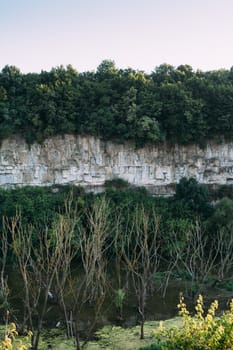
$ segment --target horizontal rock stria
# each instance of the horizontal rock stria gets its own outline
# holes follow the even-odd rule
[[[42,144],[35,143],[29,147],[22,138],[18,137],[3,140],[0,149],[0,187],[10,187],[30,185],[35,186],[47,186],[61,184],[72,184],[84,186],[96,190],[104,185],[105,181],[117,178],[121,178],[136,186],[144,186],[157,194],[171,194],[176,183],[183,177],[195,177],[200,184],[212,185],[233,184],[233,143],[218,143],[210,142],[203,148],[195,144],[184,146],[180,145],[170,146],[165,144],[155,145],[148,145],[142,148],[136,148],[129,143],[119,144],[109,141],[104,141],[91,136],[66,135],[49,138]]]

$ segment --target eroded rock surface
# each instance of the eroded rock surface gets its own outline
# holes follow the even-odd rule
[[[24,140],[18,137],[11,139],[5,139],[2,143],[0,149],[0,186],[7,187],[21,185],[46,186],[60,184],[72,184],[95,188],[103,185],[105,181],[115,178],[123,178],[133,185],[149,187],[154,193],[163,193],[164,189],[178,182],[183,177],[195,177],[200,184],[233,184],[233,143],[216,144],[210,142],[203,150],[197,145],[167,147],[167,145],[149,146],[138,149],[129,144],[118,144],[108,141],[106,142],[92,136],[65,135],[47,139],[42,145],[34,144],[29,147]]]

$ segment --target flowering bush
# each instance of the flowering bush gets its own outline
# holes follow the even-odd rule
[[[27,350],[30,348],[30,344],[28,342],[29,338],[32,334],[30,331],[27,336],[22,339],[19,339],[18,334],[15,323],[11,323],[10,326],[7,322],[4,334],[4,339],[2,340],[0,340],[0,350]]]
[[[196,311],[194,316],[191,316],[187,308],[183,297],[180,298],[180,303],[178,304],[179,314],[182,318],[182,322],[183,324],[181,328],[173,327],[166,330],[162,323],[160,323],[160,327],[155,331],[156,343],[148,347],[144,348],[144,350],[209,350],[233,350],[233,300],[231,301],[229,310],[224,313],[220,318],[215,315],[218,307],[218,301],[216,300],[212,303],[205,316],[204,309],[203,298],[199,294],[195,309]]]

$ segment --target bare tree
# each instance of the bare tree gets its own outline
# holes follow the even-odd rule
[[[195,296],[199,292],[201,287],[208,279],[211,274],[215,271],[218,264],[218,257],[220,250],[220,240],[210,240],[205,230],[201,225],[199,221],[197,220],[194,225],[190,227],[189,231],[185,232],[182,238],[178,237],[177,232],[174,231],[170,238],[170,256],[176,263],[177,270],[184,271],[188,274],[191,282],[191,294]]]
[[[106,283],[106,260],[105,258],[108,250],[112,244],[111,239],[109,242],[110,233],[111,229],[109,223],[109,202],[104,197],[95,201],[92,209],[88,209],[85,214],[86,217],[87,227],[81,227],[79,232],[82,263],[86,278],[86,290],[88,293],[88,298],[94,298],[98,295],[104,294],[104,290]]]
[[[138,301],[138,309],[141,320],[141,327],[140,338],[143,339],[144,337],[145,309],[147,297],[152,288],[154,280],[155,273],[158,267],[160,259],[158,253],[159,245],[158,241],[159,223],[159,218],[153,210],[151,217],[146,211],[145,208],[142,206],[136,208],[133,214],[132,221],[127,231],[122,239],[123,258],[126,265],[132,275],[133,283]]]
[[[112,287],[114,295],[114,303],[118,311],[118,321],[123,321],[123,304],[126,294],[127,289],[128,291],[129,279],[129,273],[128,269],[122,270],[123,253],[124,249],[122,249],[122,244],[124,241],[122,238],[124,234],[128,231],[124,224],[123,218],[127,218],[127,207],[119,209],[115,216],[114,229],[113,246],[114,250],[114,263],[115,267],[114,272],[114,281],[116,281],[116,287],[114,282]],[[126,220],[126,223],[129,223],[129,220]]]
[[[6,267],[8,251],[8,242],[7,231],[5,223],[5,219],[3,216],[3,226],[1,234],[0,247],[0,301],[2,306],[7,307],[8,305],[9,288],[8,286],[6,272]]]
[[[76,218],[71,211],[71,205],[66,204],[66,213],[62,215],[59,213],[53,223],[51,228],[46,228],[44,231],[36,230],[38,241],[35,245],[32,241],[32,233],[36,229],[30,226],[25,228],[22,224],[21,216],[18,214],[8,222],[8,227],[12,235],[12,240],[13,250],[17,258],[24,284],[25,298],[25,304],[30,327],[33,334],[31,343],[33,349],[37,349],[42,328],[42,324],[47,310],[48,298],[55,281],[59,279],[61,288],[64,288],[66,280],[68,276],[68,267],[73,256],[71,241],[73,236],[76,223]],[[38,303],[42,300],[42,304]]]
[[[227,279],[232,280],[233,257],[233,234],[232,229],[228,231],[227,232],[224,228],[220,228],[217,233],[216,236],[215,240],[216,244],[218,247],[218,264],[217,273],[219,281],[223,281]]]
[[[29,267],[30,265],[32,250],[32,227],[28,226],[26,230],[22,223],[21,214],[17,212],[15,217],[11,219],[6,219],[8,229],[12,235],[12,245],[13,251],[17,259],[24,286],[24,315],[23,322],[21,327],[23,330],[25,325],[28,321],[30,329],[34,332],[34,329],[32,319],[32,312],[31,301],[32,297],[30,292],[31,276]],[[35,289],[34,300],[33,305],[36,306],[38,302],[40,291],[39,289]]]
[[[60,293],[63,305],[63,309],[67,317],[67,335],[75,338],[76,344],[76,349],[81,349],[80,336],[80,328],[79,324],[81,315],[83,308],[90,304],[94,306],[94,318],[92,322],[86,338],[82,344],[82,348],[86,344],[100,314],[101,310],[106,294],[106,285],[107,253],[112,243],[109,238],[111,230],[109,222],[109,203],[105,197],[96,199],[92,207],[85,210],[83,218],[83,223],[78,226],[78,236],[77,240],[78,248],[78,256],[81,260],[81,266],[79,266],[78,276],[74,277],[70,275],[67,286],[68,294]]]

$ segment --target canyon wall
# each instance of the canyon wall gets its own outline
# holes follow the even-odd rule
[[[156,194],[171,194],[175,184],[183,177],[195,177],[199,183],[211,185],[219,184],[233,184],[233,143],[216,144],[210,142],[203,149],[196,145],[182,146],[178,145],[171,147],[165,145],[155,146],[148,146],[138,149],[129,144],[119,144],[89,136],[65,135],[47,139],[42,145],[34,144],[29,147],[22,138],[18,137],[4,140],[0,147],[0,187],[10,187],[30,185],[37,186],[47,186],[59,184],[72,184],[84,186],[96,190],[102,186],[106,180],[121,178],[127,180],[131,185],[144,186]]]

